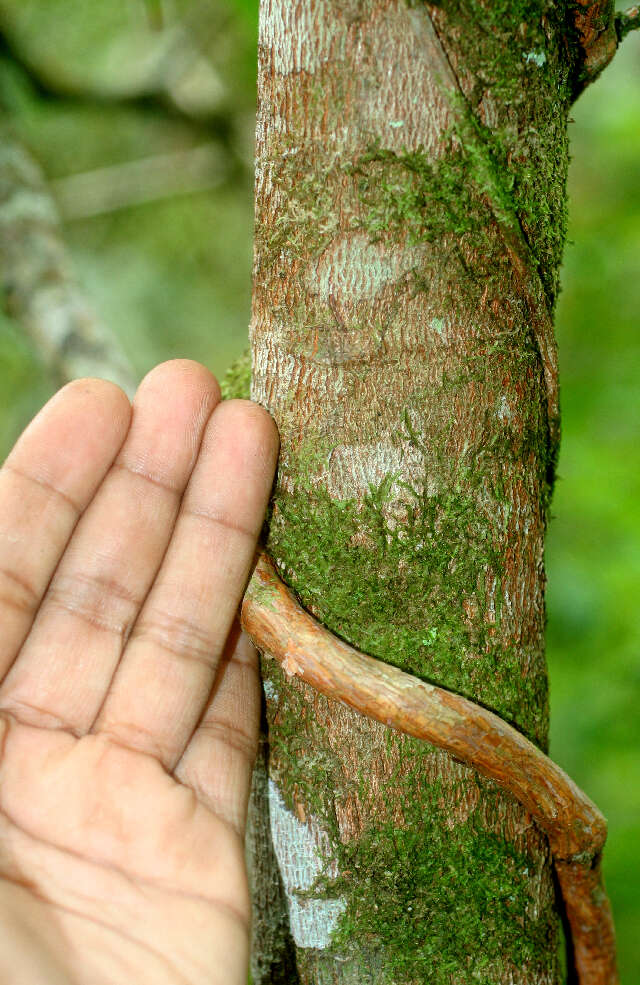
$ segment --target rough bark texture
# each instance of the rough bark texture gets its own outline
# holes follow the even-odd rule
[[[334,632],[365,652],[480,701],[545,748],[547,732],[547,690],[544,657],[543,540],[556,448],[554,359],[549,331],[564,235],[570,66],[565,61],[563,6],[541,1],[426,3],[391,0],[262,0],[260,45],[252,395],[271,410],[280,428],[283,449],[267,547],[303,604]],[[264,662],[269,742],[270,829],[296,947],[297,979],[303,983],[464,983],[545,985],[558,982],[557,926],[547,844],[525,810],[471,770],[414,739],[394,734],[284,676],[272,662]],[[284,933],[255,940],[255,983],[297,981],[284,967],[290,949]],[[274,927],[281,918],[272,902]]]

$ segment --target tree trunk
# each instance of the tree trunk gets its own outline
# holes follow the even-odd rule
[[[265,0],[261,4],[256,197],[256,242],[252,330],[253,396],[269,409],[280,427],[282,450],[267,546],[283,577],[317,619],[358,648],[491,708],[545,748],[548,712],[544,643],[543,539],[557,447],[557,389],[551,323],[564,235],[570,69],[563,5],[542,0],[427,4],[418,0]],[[254,812],[256,928],[254,983],[555,985],[558,980],[558,928],[548,846],[524,809],[490,783],[427,745],[392,732],[323,697],[264,660],[268,720],[267,777],[258,783],[270,817]]]

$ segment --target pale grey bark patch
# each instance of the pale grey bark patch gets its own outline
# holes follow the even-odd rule
[[[359,232],[335,240],[320,258],[316,266],[308,271],[307,280],[310,292],[316,293],[324,302],[337,295],[344,301],[354,302],[375,297],[384,287],[397,281],[424,261],[425,247],[421,246],[392,251],[382,243],[370,242],[367,233]]]
[[[287,900],[272,842],[269,817],[268,760],[269,753],[266,735],[262,730],[252,780],[245,844],[252,905],[251,936],[251,978],[253,985],[296,985],[299,981],[296,970],[295,945],[290,933]]]
[[[303,823],[287,808],[275,783],[269,778],[269,810],[272,838],[288,903],[291,933],[298,947],[322,950],[329,946],[332,934],[346,905],[343,899],[303,898],[298,893],[310,890],[316,881],[327,869],[326,856],[329,850],[329,841],[326,833],[312,821]]]
[[[278,692],[274,685],[272,681],[268,680],[263,680],[263,688],[266,698],[273,700],[277,699],[278,695]]]
[[[359,125],[362,131],[374,133],[383,146],[399,154],[420,149],[427,150],[431,159],[439,158],[445,151],[445,142],[440,138],[451,122],[450,110],[437,85],[429,52],[425,47],[421,32],[415,30],[415,19],[428,17],[426,11],[409,9],[408,4],[400,4],[390,13],[378,7],[368,38],[375,64],[385,67],[372,78],[362,75],[358,104]]]
[[[394,475],[401,477],[406,481],[406,473],[423,476],[424,470],[424,461],[421,453],[407,443],[393,445],[388,442],[374,442],[369,444],[351,445],[342,444],[334,447],[329,456],[329,465],[325,479],[329,493],[333,499],[361,498],[370,492],[371,487],[378,487],[382,481]],[[390,488],[400,497],[401,491],[399,484],[392,483]]]
[[[510,421],[513,416],[513,411],[505,395],[502,395],[498,412],[498,416],[501,421]]]
[[[268,343],[253,354],[251,398],[266,407],[277,420],[277,413],[286,403],[288,394],[298,391],[326,395],[327,402],[341,399],[345,384],[345,374],[342,368],[331,362],[327,354],[325,362],[320,351],[313,362],[303,360],[288,351],[279,341],[279,335],[284,336],[287,328],[274,320],[272,336]],[[262,331],[262,324],[255,318],[250,327],[250,337],[254,337]]]
[[[324,66],[368,58],[387,68],[373,77],[363,74],[352,79],[357,91],[352,105],[357,106],[357,131],[371,134],[381,139],[384,146],[399,153],[426,147],[433,158],[440,156],[445,149],[440,136],[450,123],[449,108],[434,83],[422,34],[415,30],[415,12],[401,6],[390,15],[379,8],[357,14],[345,3],[338,17],[329,0],[264,0],[261,10],[259,43],[273,73],[285,77],[301,73],[317,74]],[[366,43],[358,26],[361,20],[370,20]],[[348,142],[352,126],[346,126],[342,139],[336,134],[336,144]],[[274,105],[272,117],[275,129],[279,129],[280,108]],[[364,47],[367,43],[374,46],[365,52]]]

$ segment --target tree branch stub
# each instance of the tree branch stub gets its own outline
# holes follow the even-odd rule
[[[640,28],[640,9],[637,5],[616,13],[614,0],[577,0],[573,15],[573,23],[577,36],[580,57],[579,68],[574,86],[574,101],[591,82],[595,81],[612,60],[620,44],[630,32]]]
[[[617,14],[615,19],[616,31],[619,44],[631,31],[640,29],[640,6],[636,5],[629,8],[625,11]]]

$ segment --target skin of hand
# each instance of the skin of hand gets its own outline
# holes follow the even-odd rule
[[[243,844],[250,776],[257,746],[260,695],[257,654],[238,626],[237,610],[250,573],[279,454],[277,430],[267,411],[248,401],[221,401],[217,381],[201,364],[177,359],[156,367],[142,382],[132,404],[116,385],[94,379],[74,381],[58,392],[22,434],[0,473],[0,984],[9,985],[246,985],[250,910]]]

